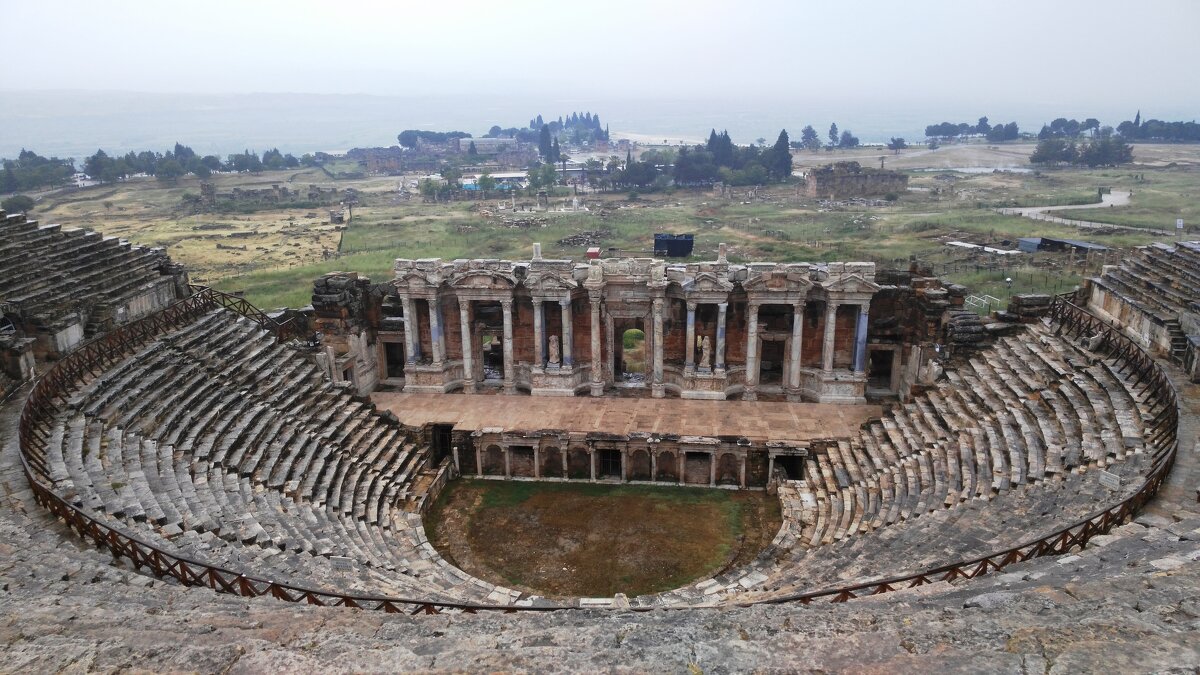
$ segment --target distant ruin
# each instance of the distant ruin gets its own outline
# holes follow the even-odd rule
[[[810,170],[805,177],[805,192],[809,197],[833,200],[849,199],[862,197],[885,196],[889,194],[901,194],[907,190],[909,176],[897,171],[864,167],[855,161],[843,161]]]

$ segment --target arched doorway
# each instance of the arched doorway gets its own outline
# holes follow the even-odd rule
[[[614,373],[617,383],[627,386],[639,386],[644,385],[647,379],[649,356],[649,346],[641,319],[631,319],[622,322],[622,328],[617,337],[617,348],[615,356]]]

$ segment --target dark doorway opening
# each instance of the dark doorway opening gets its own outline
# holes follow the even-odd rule
[[[598,478],[621,478],[622,474],[622,459],[620,450],[599,450],[597,454],[598,465],[597,468],[597,474]]]
[[[766,385],[779,385],[783,384],[784,362],[784,348],[785,342],[781,340],[763,340],[759,383]]]
[[[887,350],[873,350],[869,352],[868,367],[868,387],[875,389],[891,389],[892,372],[894,364],[895,352],[889,349]]]
[[[403,378],[405,374],[405,365],[406,359],[404,351],[404,344],[401,342],[385,342],[384,345],[386,373],[388,378]]]
[[[774,463],[776,472],[783,471],[786,475],[786,479],[791,480],[799,480],[803,479],[803,474],[804,458],[799,456],[787,455],[782,455],[775,458]]]
[[[431,442],[434,466],[439,465],[445,457],[449,456],[451,452],[451,434],[453,425],[447,424],[434,424],[431,433]]]

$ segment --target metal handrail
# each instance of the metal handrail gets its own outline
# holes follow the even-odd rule
[[[131,323],[86,344],[56,364],[35,383],[20,415],[20,460],[37,502],[84,538],[160,578],[169,576],[186,586],[201,586],[245,597],[270,596],[281,600],[327,606],[342,606],[383,611],[434,614],[450,609],[471,613],[482,611],[552,611],[580,609],[572,606],[515,606],[449,602],[438,599],[418,599],[346,594],[308,588],[252,576],[171,553],[103,523],[63,499],[50,488],[44,456],[49,440],[48,421],[58,412],[56,402],[67,403],[67,395],[84,373],[97,374],[165,331],[185,326],[220,305],[281,333],[286,329],[242,298],[200,287],[193,295],[157,313]],[[1119,372],[1135,379],[1133,387],[1151,391],[1152,428],[1148,441],[1155,453],[1154,466],[1136,493],[1116,504],[1054,532],[998,552],[913,573],[865,583],[736,604],[812,603],[819,600],[841,602],[866,595],[876,595],[941,581],[975,578],[1036,557],[1065,553],[1075,547],[1085,548],[1090,539],[1128,521],[1158,490],[1173,465],[1177,451],[1178,398],[1174,387],[1159,365],[1134,342],[1109,325],[1068,300],[1066,296],[1058,296],[1051,305],[1051,317],[1059,324],[1058,332],[1076,336],[1103,334],[1098,347],[1117,359]],[[650,611],[645,607],[633,607],[634,611]]]

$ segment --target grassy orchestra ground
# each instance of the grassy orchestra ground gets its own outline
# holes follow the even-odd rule
[[[461,479],[450,483],[425,519],[429,539],[448,561],[476,576],[498,584],[551,597],[597,597],[623,593],[630,596],[669,590],[751,561],[775,536],[781,523],[778,500],[761,492],[696,488]]]

